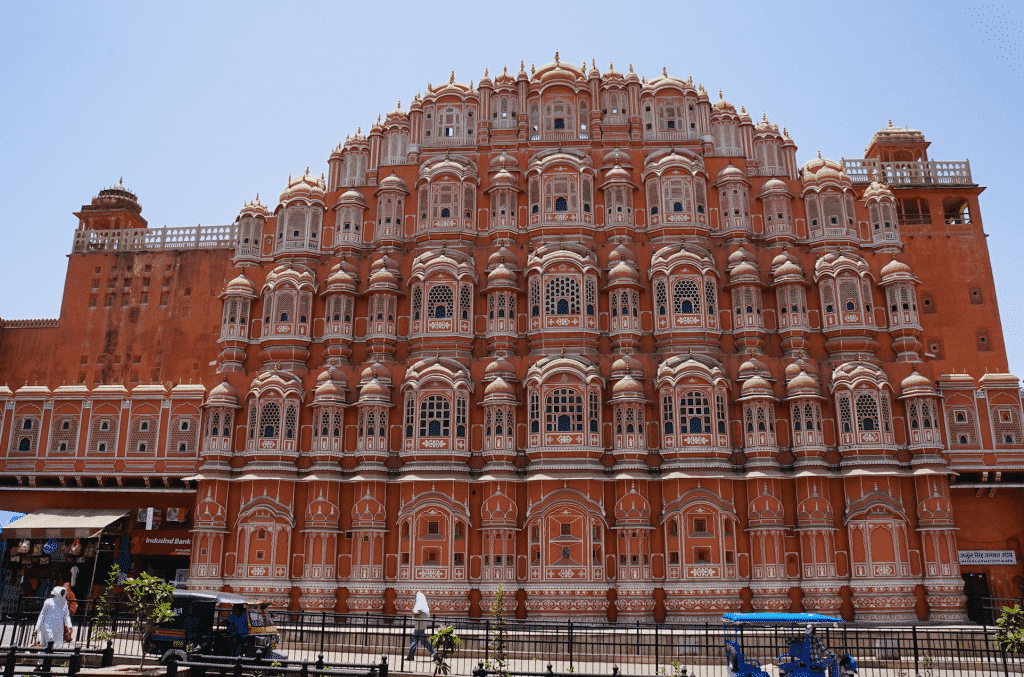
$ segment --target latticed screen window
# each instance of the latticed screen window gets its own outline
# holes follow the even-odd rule
[[[675,314],[698,314],[701,312],[700,307],[700,293],[696,282],[692,280],[687,279],[676,281],[673,290],[673,310]]]
[[[822,197],[822,210],[826,227],[831,226],[840,226],[844,225],[842,221],[842,203],[840,197],[834,194],[824,194]]]
[[[76,450],[79,425],[79,417],[61,416],[52,424],[50,448],[50,452],[73,452]]]
[[[870,432],[879,430],[879,418],[877,404],[874,397],[866,393],[862,393],[856,397],[856,409],[858,430],[862,432]]]
[[[284,422],[284,435],[285,439],[293,439],[296,437],[297,415],[297,408],[293,405],[289,405],[286,411]]]
[[[118,422],[116,418],[112,417],[98,417],[93,420],[91,434],[92,441],[90,447],[90,452],[103,453],[113,453],[116,447]]]
[[[576,278],[564,276],[550,278],[545,285],[545,315],[580,315],[580,287],[579,282]]]
[[[665,283],[662,281],[658,281],[655,285],[655,297],[658,316],[664,316],[667,314],[667,291]]]
[[[405,423],[405,435],[407,439],[411,439],[413,437],[415,404],[411,396],[407,400],[406,404]]]
[[[1020,414],[1018,408],[1002,408],[993,412],[993,424],[995,444],[1000,445],[1020,445],[1024,439],[1022,438]]]
[[[171,420],[168,438],[168,451],[178,453],[196,453],[198,445],[198,418],[193,416],[174,416]]]
[[[422,289],[420,285],[416,285],[413,289],[412,304],[413,319],[417,320],[421,319],[422,293]]]
[[[530,397],[530,417],[531,433],[539,433],[540,419],[540,405],[539,403],[540,399],[538,393],[532,393]]]
[[[691,185],[689,179],[663,179],[664,206],[667,213],[692,213]]]
[[[429,395],[420,402],[420,410],[419,433],[420,437],[450,437],[451,407],[449,399],[439,395]]]
[[[835,313],[835,298],[833,286],[831,281],[826,280],[821,283],[820,288],[821,298],[825,313]]]
[[[845,394],[839,397],[838,401],[840,417],[840,428],[843,433],[852,433],[852,410],[849,398]]]
[[[544,209],[545,213],[567,211],[576,212],[578,207],[577,202],[577,181],[575,177],[559,175],[544,179]]]
[[[686,432],[693,433],[711,433],[711,410],[709,400],[705,393],[698,391],[689,391],[679,401],[680,423],[686,422]]]
[[[155,454],[156,450],[157,430],[157,421],[156,417],[148,416],[134,417],[130,425],[130,433],[127,450],[131,453],[144,453]]]
[[[977,435],[973,410],[967,409],[954,409],[947,412],[947,418],[949,422],[950,436],[949,442],[951,446],[977,446]]]
[[[883,392],[879,395],[882,430],[887,433],[892,431],[889,397],[887,393]]]
[[[540,283],[539,279],[535,278],[530,281],[530,295],[531,315],[537,318],[540,314],[541,295],[540,292]]]
[[[274,439],[279,438],[281,411],[280,405],[276,402],[267,402],[263,406],[260,412],[260,437],[266,439]]]
[[[671,435],[675,433],[674,416],[674,397],[670,394],[665,394],[662,399],[662,415],[664,434]]]
[[[467,431],[467,409],[466,398],[463,396],[459,396],[456,401],[456,437],[465,439]]]
[[[716,406],[717,429],[719,434],[725,434],[726,430],[726,420],[727,422],[724,396],[720,394],[715,396]]]
[[[469,284],[463,284],[460,289],[460,306],[459,311],[461,319],[469,319],[471,312],[472,314],[471,301],[471,292]]]
[[[257,428],[257,408],[255,403],[252,403],[249,408],[248,431],[248,435],[249,439],[253,439],[255,437]]]
[[[457,194],[458,185],[451,183],[440,183],[431,186],[433,194],[432,219],[446,219],[451,218],[458,213]]]
[[[578,391],[568,388],[559,388],[551,392],[547,397],[545,403],[545,432],[583,432],[584,428],[583,419],[583,398]]]
[[[594,433],[598,432],[600,410],[598,397],[596,392],[591,391],[589,395],[590,432]]]
[[[659,196],[659,184],[657,179],[652,179],[648,182],[647,189],[647,201],[649,210],[652,215],[657,215],[659,212],[659,205],[660,201]]]
[[[294,318],[295,292],[279,292],[276,299],[275,310],[275,322],[291,322]]]
[[[808,221],[812,229],[812,235],[816,231],[820,231],[820,219],[818,207],[817,195],[808,195],[805,201],[805,205]]]
[[[585,294],[586,314],[593,317],[596,313],[596,286],[595,281],[588,276],[585,281]]]
[[[715,306],[716,292],[714,283],[709,280],[705,282],[705,291],[706,311],[708,315],[714,315],[715,311]]]
[[[452,317],[454,313],[454,294],[451,286],[438,284],[430,287],[427,297],[427,307],[426,311],[428,319],[440,319]]]

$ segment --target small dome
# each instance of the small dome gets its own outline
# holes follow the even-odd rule
[[[614,384],[612,390],[613,396],[624,396],[643,397],[643,389],[640,383],[631,376],[626,375]]]
[[[497,376],[485,389],[485,398],[508,397],[515,398],[515,388],[511,385],[500,376]]]
[[[315,399],[334,398],[340,398],[344,400],[347,381],[343,373],[333,367],[328,367],[319,375],[317,380],[318,384],[314,392]]]
[[[507,169],[501,169],[491,178],[491,186],[509,186],[514,187],[518,185],[517,179]]]
[[[773,275],[777,279],[788,276],[797,276],[802,277],[803,271],[797,264],[791,261],[786,261],[774,271]]]
[[[713,106],[716,111],[724,111],[728,112],[735,113],[736,111],[735,107],[729,102],[722,97],[721,92],[719,92],[720,99],[714,103]]]
[[[612,150],[605,154],[602,160],[602,166],[618,166],[631,167],[631,159],[628,153],[618,148],[613,148]]]
[[[771,193],[788,193],[788,187],[783,181],[774,178],[765,182],[762,187],[760,194],[761,196]]]
[[[359,398],[361,401],[370,400],[385,400],[389,399],[389,395],[388,388],[383,385],[375,378],[361,387]]]
[[[773,269],[774,268],[781,265],[786,262],[793,262],[798,261],[788,252],[789,251],[785,249],[774,257],[771,264]]]
[[[613,363],[611,369],[612,376],[616,376],[622,374],[641,374],[643,370],[642,365],[638,359],[629,354],[625,354],[618,357]]]
[[[746,174],[742,170],[735,166],[730,164],[719,172],[716,179],[717,182],[741,180],[746,181]]]
[[[829,179],[840,180],[840,172],[830,167],[826,166],[817,172],[816,176],[817,180]]]
[[[238,403],[238,391],[230,384],[225,376],[224,380],[210,391],[208,397],[207,404],[234,405]]]
[[[269,216],[269,212],[266,206],[259,199],[258,193],[255,200],[246,203],[240,212],[240,216],[261,216],[265,217]]]
[[[752,255],[745,248],[741,247],[729,255],[728,260],[729,265],[735,265],[743,261],[751,259]]]
[[[872,181],[868,188],[863,193],[862,199],[867,200],[872,198],[893,197],[892,193],[888,186],[882,183],[876,181]]]
[[[367,205],[365,199],[361,193],[351,188],[342,194],[339,199],[339,205],[347,206],[351,206],[353,205],[361,207],[365,209]]]
[[[330,291],[345,289],[354,289],[356,281],[355,278],[346,271],[340,263],[333,267],[327,281],[327,290]]]
[[[497,285],[506,286],[515,286],[517,282],[517,275],[506,267],[504,263],[499,263],[497,267],[487,275],[488,286],[493,286]]]
[[[294,198],[303,197],[322,200],[326,192],[326,187],[323,179],[311,174],[307,166],[305,173],[297,177],[291,177],[286,188],[280,195],[280,202],[284,203]]]
[[[404,180],[403,180],[393,172],[379,183],[379,191],[387,191],[385,190],[407,192],[407,186]]]
[[[934,385],[932,381],[918,373],[915,369],[910,375],[901,381],[901,389],[905,392],[912,389],[926,388],[934,391]]]
[[[801,357],[789,364],[785,369],[785,374],[787,379],[794,377],[802,371],[807,371],[808,373],[815,374],[817,373],[817,369],[813,362],[808,361]]]
[[[485,367],[484,379],[488,380],[499,377],[508,380],[514,380],[515,376],[515,367],[503,356],[498,356]]]
[[[489,256],[487,265],[488,269],[492,269],[496,267],[500,264],[504,264],[507,269],[514,270],[518,270],[519,266],[518,258],[515,254],[505,246],[501,246]]]
[[[805,370],[801,369],[797,375],[790,379],[787,383],[787,389],[791,391],[797,389],[809,388],[818,389],[818,384],[814,377],[807,373]]]
[[[748,261],[744,261],[734,267],[730,273],[730,279],[733,281],[743,277],[758,277],[759,273],[758,269],[753,264]]]
[[[506,151],[502,151],[501,153],[490,160],[490,166],[497,169],[518,171],[519,164],[517,159]]]
[[[911,268],[906,264],[901,262],[894,258],[880,270],[883,277],[900,273],[902,273],[909,275],[912,274]]]
[[[384,365],[380,362],[374,361],[369,364],[361,373],[360,382],[364,384],[374,379],[384,383],[391,383],[392,379],[391,371]]]
[[[739,380],[744,381],[751,378],[756,375],[760,375],[770,377],[770,371],[765,363],[756,356],[750,353],[747,358],[740,366],[738,372]]]
[[[741,393],[743,397],[752,396],[772,396],[772,391],[770,383],[760,375],[755,374],[743,382],[741,389]]]
[[[636,270],[624,261],[620,261],[608,274],[609,283],[639,282],[639,276]]]
[[[380,266],[370,277],[369,282],[371,286],[377,285],[380,286],[397,286],[398,280],[396,276],[385,266]]]
[[[605,176],[605,182],[614,182],[631,183],[631,176],[629,172],[617,163],[612,169],[608,170]]]
[[[244,275],[244,268],[238,276],[231,280],[226,286],[224,295],[239,295],[252,297],[256,297],[256,288],[253,282]]]

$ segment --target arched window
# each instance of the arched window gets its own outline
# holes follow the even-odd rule
[[[580,285],[577,279],[570,277],[555,277],[548,280],[545,286],[545,315],[580,315]]]
[[[861,432],[873,432],[879,430],[878,410],[876,401],[872,396],[866,393],[862,393],[855,399],[858,428]]]
[[[583,397],[577,390],[569,388],[559,388],[550,392],[545,400],[545,432],[583,432],[584,428],[583,419]]]
[[[18,450],[21,451],[31,451],[31,442],[28,437],[24,437],[20,440]]]
[[[454,312],[454,293],[452,287],[448,285],[435,285],[429,288],[427,303],[427,315],[428,319],[440,319],[453,316]]]
[[[267,439],[273,439],[278,437],[280,424],[280,406],[275,402],[268,402],[263,405],[260,415],[261,437]]]
[[[691,433],[711,433],[711,413],[709,399],[705,393],[698,391],[690,391],[680,398],[679,407],[681,421],[687,422],[687,431]]]
[[[700,294],[697,284],[692,280],[686,279],[676,281],[673,290],[673,309],[675,314],[700,314]]]
[[[555,200],[555,211],[563,212],[568,210],[568,203],[566,197],[557,197]]]
[[[429,395],[420,402],[420,437],[450,437],[451,404],[449,399],[440,395]]]

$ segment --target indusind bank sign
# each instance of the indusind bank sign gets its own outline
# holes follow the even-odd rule
[[[154,530],[152,531],[138,531],[131,538],[131,550],[132,554],[155,555],[191,556],[192,534],[187,530]]]

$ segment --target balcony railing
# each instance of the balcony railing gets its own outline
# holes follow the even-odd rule
[[[131,251],[234,248],[238,241],[238,226],[233,223],[228,225],[184,227],[145,228],[138,229],[82,230],[75,231],[72,253],[84,253],[92,251]]]
[[[889,185],[914,186],[919,185],[973,185],[969,161],[914,161],[882,162],[873,158],[859,159],[847,159],[843,158],[843,169],[855,184],[865,184],[879,178]]]
[[[673,130],[646,130],[644,133],[644,140],[675,141],[695,140],[700,136],[696,130],[684,130],[675,129]]]
[[[603,125],[607,126],[624,125],[628,124],[628,116],[624,114],[609,114],[604,116],[603,121]]]

